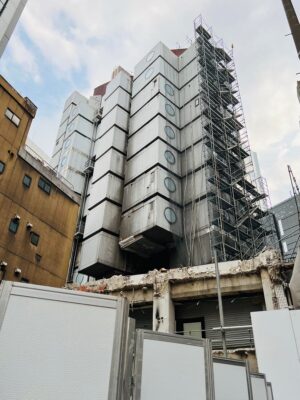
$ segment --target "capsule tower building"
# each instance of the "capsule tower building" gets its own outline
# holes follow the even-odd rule
[[[135,273],[147,271],[156,267],[173,267],[206,264],[213,261],[214,251],[220,261],[251,258],[265,247],[267,235],[272,233],[266,226],[267,211],[264,205],[266,194],[256,182],[251,181],[253,167],[234,64],[231,51],[226,50],[221,40],[215,38],[210,30],[199,17],[195,22],[195,42],[187,49],[171,50],[160,42],[135,66],[133,77],[120,67],[115,71],[110,82],[97,88],[89,104],[93,107],[94,119],[90,118],[94,134],[90,134],[90,148],[86,155],[85,166],[73,166],[81,175],[82,208],[77,235],[74,241],[75,252],[71,264],[71,272],[78,276],[85,275],[98,278],[116,273]],[[56,152],[56,161],[62,156]]]

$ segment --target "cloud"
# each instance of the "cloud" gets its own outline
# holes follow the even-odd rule
[[[37,58],[33,51],[29,49],[21,38],[19,34],[15,34],[12,39],[12,43],[10,55],[11,57],[10,62],[17,64],[22,65],[23,79],[31,79],[37,84],[41,83],[41,78],[40,71]],[[6,64],[6,68],[10,68],[7,62]]]
[[[137,0],[84,0],[53,0],[49,1],[31,0],[27,4],[20,21],[20,28],[10,44],[10,52],[13,56],[12,62],[18,64],[26,73],[26,80],[31,70],[35,85],[40,83],[43,76],[44,91],[36,101],[41,104],[32,136],[49,155],[52,151],[50,145],[54,142],[60,117],[60,110],[54,106],[55,98],[47,86],[47,79],[51,75],[51,84],[59,87],[64,84],[64,92],[77,89],[87,96],[91,94],[94,87],[109,79],[114,66],[119,65],[132,72],[135,65],[159,40],[172,48],[189,46],[187,36],[193,38],[193,21],[201,12],[219,36],[229,44],[234,43],[235,58],[251,145],[258,153],[263,174],[267,177],[275,203],[289,195],[289,185],[286,173],[286,164],[290,163],[300,170],[296,152],[300,151],[299,124],[299,107],[295,90],[298,61],[291,37],[284,36],[289,30],[281,2],[254,0],[226,0],[190,0],[183,5],[182,0],[153,0],[149,2]],[[52,99],[45,102],[49,91]],[[295,4],[297,11],[300,12],[300,5]],[[39,136],[38,131],[43,131],[43,136]],[[65,98],[57,101],[62,104]],[[57,81],[53,83],[53,75]]]

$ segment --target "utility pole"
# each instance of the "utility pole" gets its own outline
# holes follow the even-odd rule
[[[223,307],[221,289],[220,280],[220,276],[218,262],[216,250],[214,248],[214,252],[215,270],[217,287],[218,299],[219,314],[220,320],[220,325],[222,340],[223,350],[223,354],[226,359],[227,357],[226,335],[224,328],[225,324],[224,323],[224,318]]]

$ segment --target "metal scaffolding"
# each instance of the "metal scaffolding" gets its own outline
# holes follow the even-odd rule
[[[210,236],[212,253],[216,249],[219,262],[234,259],[248,259],[253,257],[268,244],[266,237],[274,232],[268,226],[268,208],[266,204],[267,193],[263,189],[263,185],[253,181],[253,166],[248,137],[232,53],[225,48],[222,40],[213,35],[212,30],[203,21],[201,16],[195,20],[195,31],[196,49],[198,61],[200,104],[204,141],[207,199],[209,204]]]

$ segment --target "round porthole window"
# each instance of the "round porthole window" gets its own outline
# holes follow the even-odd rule
[[[177,217],[175,212],[172,208],[168,207],[164,209],[164,215],[166,219],[170,224],[174,224],[177,220]]]
[[[175,133],[172,127],[170,126],[165,126],[164,130],[165,132],[165,133],[169,139],[175,139]]]
[[[61,167],[62,167],[66,164],[67,158],[68,157],[63,157],[61,161]]]
[[[69,124],[67,131],[70,132],[73,130],[74,126],[74,122],[70,123],[72,124]]]
[[[165,109],[167,113],[168,114],[173,117],[174,115],[175,117],[175,110],[173,106],[171,104],[167,103],[165,105]]]
[[[175,192],[176,190],[176,185],[175,181],[171,178],[170,177],[166,177],[164,180],[164,184],[166,188],[169,192]]]
[[[168,163],[173,164],[174,164],[176,160],[175,157],[171,151],[167,150],[166,150],[164,154],[165,158],[166,159]]]
[[[153,52],[155,51],[152,51],[147,55],[146,60],[147,62],[151,61],[153,58],[155,53]]]
[[[146,80],[150,78],[153,74],[154,70],[151,66],[150,68],[146,70],[145,74],[145,78]]]
[[[65,142],[64,146],[66,150],[70,145],[71,141],[71,140],[69,137]]]
[[[170,96],[174,96],[175,91],[174,90],[172,86],[170,84],[166,83],[165,85],[165,89],[166,93]]]

